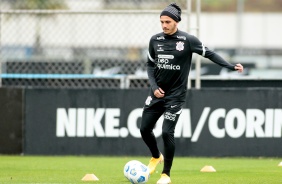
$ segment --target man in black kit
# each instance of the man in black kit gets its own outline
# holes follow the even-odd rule
[[[140,130],[143,139],[151,152],[152,156],[148,166],[151,174],[155,171],[157,165],[164,161],[163,171],[157,184],[167,184],[171,183],[170,172],[172,166],[175,150],[174,133],[175,127],[185,101],[187,85],[187,81],[190,69],[192,56],[193,53],[197,53],[219,65],[234,71],[242,72],[244,67],[240,64],[233,65],[227,62],[221,57],[213,51],[208,49],[199,39],[185,32],[178,30],[177,26],[181,19],[181,10],[178,5],[172,3],[163,10],[160,15],[160,20],[163,31],[151,37],[149,44],[147,67],[147,71],[150,84],[150,91],[143,110],[141,125]],[[162,137],[164,145],[164,155],[159,151],[154,133],[152,131],[157,121],[161,115],[164,115],[164,119],[162,129]]]

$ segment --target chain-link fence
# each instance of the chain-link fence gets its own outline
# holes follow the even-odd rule
[[[20,87],[39,87],[74,88],[78,87],[97,88],[128,88],[142,88],[148,86],[145,63],[149,39],[154,34],[161,32],[159,17],[161,10],[171,2],[167,0],[84,0],[1,0],[0,5],[0,41],[1,47],[0,62],[1,86]],[[224,52],[219,53],[228,60],[238,62],[254,60],[253,54],[257,50],[251,49],[252,58],[239,56],[231,57],[235,55],[238,35],[236,29],[237,24],[235,11],[233,14],[205,14],[201,20],[201,38],[212,49],[224,48]],[[281,59],[282,52],[280,48],[279,34],[256,35],[245,25],[244,28],[248,30],[242,34],[242,40],[248,44],[268,46],[274,45],[275,57],[266,53],[271,49],[259,50],[258,53],[265,53],[266,57],[257,56],[255,65],[262,68],[275,68],[278,74],[282,72],[276,68],[281,68]],[[197,19],[195,12],[195,5],[198,0],[176,0],[175,2],[183,9],[182,18],[179,28],[192,34],[196,35]],[[279,33],[281,29],[276,22],[281,19],[279,14],[264,16],[262,20],[260,15],[255,17],[257,21],[253,22],[253,15],[249,16],[244,25],[256,24],[264,27],[258,31],[268,33],[274,30]],[[210,74],[219,74],[219,68],[213,69],[209,66]],[[192,1],[192,14],[187,10]],[[246,49],[240,49],[243,53],[249,51]],[[207,72],[203,67],[201,73]],[[196,72],[191,72],[191,78]],[[225,0],[217,0],[226,2]]]
[[[79,1],[81,6],[85,3],[94,7],[92,11],[84,7],[85,10],[77,10],[76,8],[56,10],[16,10],[11,8],[12,5],[6,1],[6,8],[2,9],[1,14],[1,60],[2,86],[39,87],[107,87],[111,88],[120,87],[141,87],[148,86],[148,81],[143,79],[146,75],[146,70],[145,66],[148,42],[151,36],[161,31],[159,20],[159,14],[161,10],[147,10],[151,8],[164,7],[170,3],[167,1],[134,1],[99,1],[91,4],[90,1]],[[186,30],[187,26],[185,14],[182,16],[183,22],[179,28]],[[65,0],[70,6],[79,5],[77,2]],[[179,1],[178,3],[186,8],[185,1]],[[129,79],[136,80],[132,84],[128,84]],[[132,75],[141,77],[142,79],[135,79]],[[0,5],[5,8],[5,4]],[[134,10],[134,6],[139,9]],[[125,10],[118,10],[121,8]]]

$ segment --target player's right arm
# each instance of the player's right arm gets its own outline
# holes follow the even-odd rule
[[[151,38],[150,40],[149,47],[147,55],[147,72],[149,80],[150,85],[152,90],[154,94],[157,98],[161,98],[164,97],[164,92],[157,84],[155,76],[155,52],[153,44],[153,39]]]

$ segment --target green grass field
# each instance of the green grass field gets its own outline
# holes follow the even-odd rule
[[[109,184],[130,184],[123,175],[123,168],[126,162],[133,160],[138,160],[146,164],[150,158],[140,157],[109,157],[87,156],[1,156],[0,157],[0,183],[49,183],[86,183]],[[277,166],[282,160],[282,158],[205,158],[183,157],[176,157],[171,174],[172,184],[199,184],[203,183],[214,184],[257,184],[271,184],[282,183],[282,167]],[[163,165],[159,165],[156,172],[150,178],[148,184],[155,184],[159,178],[161,170]],[[99,181],[86,182],[81,180],[85,174],[95,174],[99,179]],[[203,173],[199,171],[206,165],[212,165],[217,171],[213,173]]]

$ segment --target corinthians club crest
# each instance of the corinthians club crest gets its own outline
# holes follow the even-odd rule
[[[184,42],[178,41],[180,42],[176,42],[176,50],[180,51],[184,50]]]

